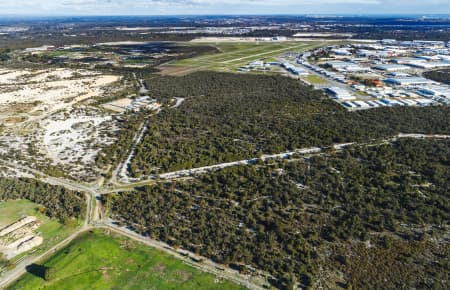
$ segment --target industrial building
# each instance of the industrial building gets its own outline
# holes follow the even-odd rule
[[[289,63],[283,63],[282,66],[284,68],[288,71],[295,75],[301,76],[305,76],[310,74],[307,71],[300,67],[298,67]]]
[[[334,98],[340,100],[351,100],[355,99],[355,96],[354,96],[348,91],[339,87],[332,87],[326,89],[327,93],[328,93]]]
[[[404,78],[389,78],[383,81],[386,83],[394,85],[403,86],[411,86],[426,85],[430,85],[435,84],[437,83],[433,81],[422,77],[408,77]]]
[[[418,90],[418,94],[419,93],[425,96],[432,97],[437,97],[450,99],[450,86],[441,86],[434,85],[430,86],[427,86],[422,88]]]
[[[316,50],[304,53],[298,57],[297,63],[304,68],[320,75],[330,83],[335,83],[324,90],[334,99],[351,110],[358,110],[386,106],[425,106],[438,103],[450,105],[450,86],[433,81],[422,76],[427,70],[439,68],[450,67],[450,48],[444,47],[444,42],[414,41],[399,41],[386,39],[375,44],[371,43],[358,43],[341,46],[337,45],[320,48]],[[316,56],[311,64],[311,56]],[[324,51],[328,52],[326,56],[322,56]],[[324,86],[317,85],[318,89]]]
[[[338,49],[333,49],[332,51],[335,55],[342,56],[351,56],[352,54],[352,52],[347,48],[340,48]]]
[[[393,64],[385,64],[381,65],[378,65],[374,67],[375,69],[384,71],[388,72],[401,71],[407,70],[411,70],[411,67],[405,65]]]
[[[357,64],[352,62],[336,61],[331,61],[326,63],[326,65],[327,65],[338,71],[343,72],[358,72],[371,70],[369,68],[363,67]]]

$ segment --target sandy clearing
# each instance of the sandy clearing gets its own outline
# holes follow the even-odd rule
[[[57,70],[40,73],[32,77],[27,81],[32,82],[42,82],[51,80],[62,79],[67,79],[73,77],[73,76],[75,72],[71,70],[65,69],[57,69]]]
[[[174,105],[171,107],[172,109],[180,107],[185,100],[185,99],[180,97],[176,97],[175,99],[176,101],[175,105]]]
[[[129,98],[121,98],[123,99],[119,99],[111,102],[108,104],[111,105],[121,107],[125,107],[131,104],[133,100]]]
[[[32,74],[28,71],[3,71],[3,74],[0,75],[0,85],[7,84],[14,84],[17,80],[20,76],[21,77]]]
[[[103,75],[95,80],[94,86],[98,87],[108,85],[115,82],[120,80],[120,78],[119,76],[109,75]]]
[[[56,163],[63,164],[68,164],[80,162],[87,164],[92,163],[99,150],[95,145],[102,143],[108,142],[107,137],[102,137],[99,131],[105,127],[101,125],[112,120],[111,116],[100,117],[72,114],[68,119],[61,115],[61,119],[50,119],[43,122],[43,127],[45,131],[43,138],[43,143],[47,152],[47,156]]]
[[[16,103],[27,103],[40,102],[39,110],[45,111],[64,108],[69,106],[67,99],[73,99],[76,103],[93,97],[100,96],[103,92],[104,87],[120,80],[120,76],[110,75],[100,75],[100,73],[81,70],[57,69],[51,70],[35,72],[25,71],[9,71],[0,76],[0,105],[10,105]],[[20,83],[20,85],[15,84]]]

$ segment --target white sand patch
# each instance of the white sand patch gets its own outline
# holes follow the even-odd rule
[[[67,117],[62,114],[61,114],[43,122],[44,133],[43,138],[43,143],[47,152],[47,156],[55,163],[64,164],[80,163],[85,164],[89,164],[93,162],[95,157],[99,151],[99,145],[111,142],[104,132],[109,129],[112,121],[112,116],[91,116],[80,114],[72,114]]]
[[[14,150],[16,152],[24,152],[27,148],[26,142],[30,141],[26,138],[22,136],[15,136],[9,133],[8,134],[4,133],[0,136],[0,154],[13,154]]]
[[[54,105],[57,103],[83,96],[80,100],[101,95],[103,91],[102,87],[104,87],[114,82],[118,81],[121,77],[109,75],[99,75],[99,73],[82,70],[57,69],[37,72],[23,71],[11,71],[0,75],[0,106],[15,103],[29,103],[38,101],[48,105]]]
[[[27,81],[31,82],[40,82],[65,79],[68,79],[74,76],[74,72],[73,70],[63,69],[57,69],[53,71],[45,72],[45,71],[36,75],[32,77]]]
[[[114,133],[117,129],[116,123],[111,116],[107,116],[100,110],[84,106],[80,102],[92,98],[106,96],[118,86],[111,84],[120,80],[120,76],[104,75],[96,71],[67,69],[27,70],[12,70],[0,67],[0,155],[7,160],[14,160],[19,159],[25,162],[32,168],[39,168],[43,165],[58,165],[58,168],[74,178],[88,180],[102,171],[95,166],[95,158],[102,147],[112,143],[115,137]],[[0,165],[0,176],[26,176],[19,171]]]
[[[106,104],[102,105],[103,108],[116,112],[121,113],[125,112],[127,107],[132,104],[133,100],[129,98],[121,98],[123,99],[116,100]]]
[[[123,99],[119,99],[111,102],[108,104],[115,106],[121,107],[125,107],[131,104],[133,100],[129,98],[121,98]]]
[[[14,71],[2,70],[0,76],[0,85],[9,84],[13,84],[18,82],[19,78],[31,74],[31,72],[27,71]]]
[[[105,75],[100,77],[99,77],[95,79],[94,86],[95,87],[100,87],[108,85],[119,80],[120,78],[117,76],[109,75]]]

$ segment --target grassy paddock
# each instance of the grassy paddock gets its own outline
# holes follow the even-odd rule
[[[306,77],[305,78],[309,83],[314,84],[324,84],[328,82],[324,79],[316,75],[309,75]]]
[[[245,289],[228,281],[221,280],[213,275],[204,273],[185,264],[176,258],[121,236],[111,235],[99,230],[80,235],[77,239],[50,258],[41,265],[35,267],[36,273],[27,273],[8,289],[124,289]],[[43,267],[53,267],[55,272],[54,278],[46,282],[41,276]]]

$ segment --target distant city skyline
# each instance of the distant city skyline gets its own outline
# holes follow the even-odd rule
[[[450,14],[450,0],[397,0],[393,1],[389,0],[164,0],[63,0],[59,1],[55,0],[1,0],[0,7],[0,15],[90,15],[192,15],[235,14],[239,15],[264,14],[362,14],[366,15],[373,14],[412,14],[416,15],[437,14]]]

